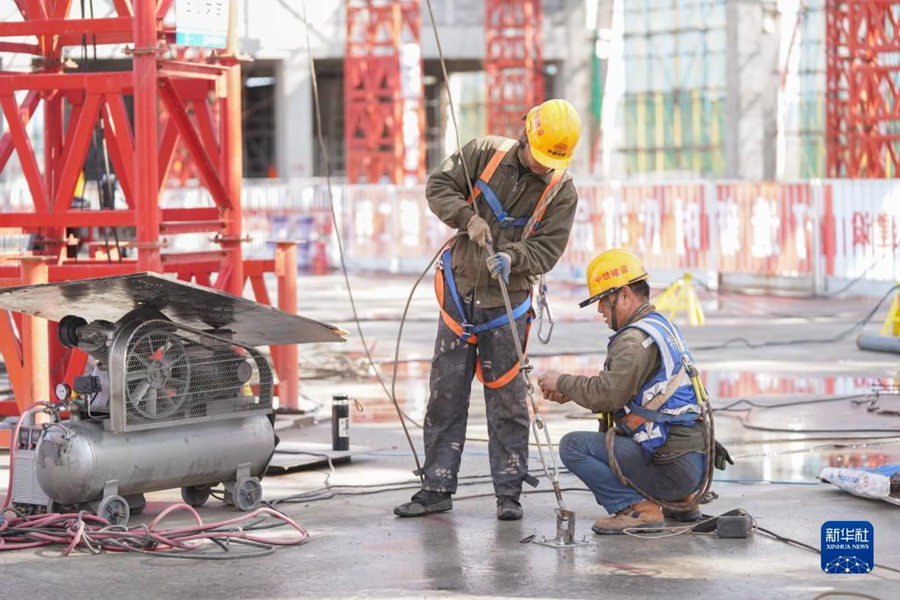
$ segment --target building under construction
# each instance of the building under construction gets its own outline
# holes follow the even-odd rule
[[[5,0],[0,5],[0,589],[2,597],[191,594],[198,597],[597,597],[673,597],[895,598],[900,587],[900,520],[900,200],[897,102],[900,2],[885,0],[325,0]]]

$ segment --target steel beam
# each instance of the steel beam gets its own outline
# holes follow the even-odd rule
[[[347,176],[350,182],[378,183],[385,179],[394,183],[401,183],[408,179],[424,181],[424,93],[422,89],[412,89],[406,97],[401,80],[401,54],[408,43],[419,46],[421,23],[421,0],[399,0],[395,2],[384,2],[377,0],[347,0],[347,25],[344,74],[345,136]],[[417,140],[404,139],[405,119],[416,119],[415,126],[406,129],[417,132]],[[421,69],[421,55],[418,68]]]
[[[533,106],[544,100],[543,82],[542,39],[542,12],[540,0],[488,0],[485,4],[485,63],[487,98],[487,130],[493,134],[516,138],[520,135],[522,128],[521,117]]]
[[[0,264],[0,285],[19,285],[27,275],[29,282],[70,280],[149,271],[175,273],[207,286],[218,273],[216,285],[240,295],[245,280],[240,199],[242,170],[240,62],[236,59],[238,6],[232,1],[228,48],[221,52],[200,51],[195,59],[172,61],[162,59],[176,32],[162,21],[172,7],[172,0],[111,0],[116,17],[93,19],[68,18],[72,0],[15,0],[24,21],[0,22],[0,38],[36,37],[36,45],[25,40],[0,39],[0,52],[18,52],[40,56],[31,73],[0,71],[0,107],[9,125],[0,142],[0,171],[16,151],[32,196],[33,210],[0,214],[0,226],[35,232],[48,241],[43,254],[20,264]],[[83,371],[85,356],[56,348],[28,320],[2,312],[0,320],[0,347],[16,397],[45,399],[49,394],[47,356],[60,363],[66,381]],[[71,210],[72,196],[99,119],[111,165],[125,198],[128,210]],[[135,227],[138,239],[130,245],[138,254],[117,262],[81,258],[68,262],[63,241],[67,228]],[[179,142],[187,145],[217,206],[184,209],[162,209],[159,204]],[[62,73],[62,47],[81,44],[85,38],[100,45],[131,43],[132,66],[129,71]],[[161,253],[160,233],[168,235],[207,231],[217,233],[223,249],[196,253]],[[26,127],[40,105],[44,113],[43,155],[38,159]],[[259,278],[275,269],[274,261],[255,261],[247,268]],[[133,126],[125,107],[125,96],[133,96],[134,113]],[[166,103],[167,120],[160,131],[160,95]],[[15,99],[19,91],[27,92],[20,105]],[[194,109],[194,122],[188,115],[188,105]],[[29,361],[38,354],[44,363]],[[9,407],[11,401],[0,399],[2,406]]]

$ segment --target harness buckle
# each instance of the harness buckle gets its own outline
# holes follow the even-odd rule
[[[509,216],[505,216],[500,222],[501,228],[508,228],[513,227],[518,225],[517,222],[519,220]]]

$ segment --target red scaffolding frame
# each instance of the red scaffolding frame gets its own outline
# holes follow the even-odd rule
[[[421,0],[347,0],[346,41],[344,68],[344,95],[346,166],[348,182],[360,183],[423,181],[425,176],[424,95],[420,39],[421,21]]]
[[[900,171],[900,69],[895,58],[900,50],[900,17],[897,0],[826,0],[826,173],[830,177],[867,178],[896,177]]]
[[[542,12],[540,0],[486,0],[485,37],[486,41],[485,62],[487,97],[487,131],[492,134],[518,138],[522,129],[522,116],[532,107],[544,100],[542,45]]]
[[[73,0],[15,0],[23,20],[0,22],[0,51],[32,54],[32,72],[0,72],[0,106],[9,128],[0,140],[0,171],[16,152],[33,201],[33,210],[0,214],[0,228],[15,228],[42,237],[42,248],[29,256],[0,263],[0,287],[150,271],[172,273],[183,279],[241,295],[248,278],[258,301],[270,304],[262,279],[266,272],[280,272],[279,287],[296,289],[296,251],[280,244],[274,261],[244,261],[242,256],[241,193],[242,171],[240,66],[236,53],[236,9],[232,0],[228,48],[220,51],[208,51],[189,61],[173,51],[175,31],[162,22],[174,0],[113,0],[116,16],[105,18],[68,18]],[[70,380],[83,369],[87,358],[81,351],[68,352],[55,341],[55,325],[48,331],[44,321],[0,311],[0,346],[15,400],[0,398],[0,416],[15,416],[34,401],[47,399],[49,384]],[[125,207],[97,211],[72,209],[73,196],[97,123],[102,123],[109,158],[125,200]],[[117,261],[66,257],[66,228],[127,227],[135,229],[134,255]],[[212,199],[212,206],[168,209],[159,205],[178,145],[186,147],[202,183]],[[82,44],[83,38],[99,46],[124,43],[131,58],[131,69],[111,72],[71,72],[63,60],[63,47]],[[279,390],[282,404],[295,405],[297,396],[296,348],[273,348],[273,361],[283,383]],[[163,252],[159,236],[204,232],[216,237],[217,250],[197,252]],[[43,106],[43,156],[37,156],[26,126],[42,102]],[[282,309],[296,313],[296,296],[286,292]],[[36,39],[37,43],[7,41],[7,37]],[[133,117],[125,107],[128,96],[133,100]]]

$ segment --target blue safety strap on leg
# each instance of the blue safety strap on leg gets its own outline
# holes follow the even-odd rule
[[[464,312],[456,287],[452,269],[452,260],[451,249],[449,248],[443,252],[441,259],[441,263],[446,281],[452,298],[459,313],[461,321],[460,322],[465,330],[469,325]]]
[[[476,185],[483,195],[485,199],[494,213],[497,220],[503,228],[514,227],[524,227],[528,222],[529,218],[522,218],[514,219],[509,216],[502,206],[493,190],[481,179],[477,179]]]

